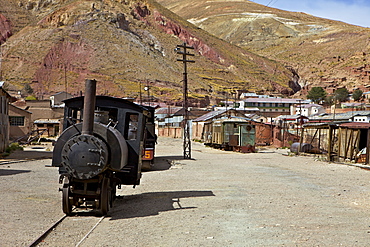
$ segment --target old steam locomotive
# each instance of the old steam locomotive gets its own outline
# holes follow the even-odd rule
[[[84,97],[78,97],[65,100],[65,106],[63,130],[54,147],[52,165],[59,167],[60,177],[59,181],[62,185],[62,206],[64,214],[71,215],[74,208],[83,207],[91,208],[99,214],[104,215],[109,211],[115,197],[117,186],[126,185],[140,185],[142,163],[151,164],[154,159],[155,134],[154,129],[154,108],[135,104],[127,100],[105,96],[96,96],[96,80],[86,80],[86,89]]]

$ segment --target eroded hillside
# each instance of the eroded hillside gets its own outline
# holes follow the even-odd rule
[[[3,55],[2,65],[3,79],[12,84],[21,86],[29,82],[37,95],[46,95],[63,90],[77,95],[83,88],[83,81],[89,77],[98,80],[98,92],[121,97],[138,97],[140,83],[147,84],[151,87],[151,94],[165,101],[177,101],[181,99],[183,65],[176,61],[178,55],[173,51],[177,44],[187,43],[195,48],[195,64],[189,66],[189,85],[190,97],[202,99],[204,96],[219,97],[226,91],[237,89],[253,91],[270,91],[289,95],[299,90],[298,79],[291,71],[278,63],[264,58],[221,40],[185,21],[153,1],[123,0],[21,0],[15,1],[0,0],[0,5],[7,5],[7,11],[0,10],[0,14],[6,19],[1,23],[10,23],[9,35],[5,38],[6,42],[2,45]],[[5,32],[0,28],[2,37]]]
[[[289,12],[263,6],[247,0],[230,1],[222,0],[217,1],[195,0],[157,0],[163,5],[199,27],[220,38],[263,56],[279,61],[293,68],[300,77],[300,85],[306,89],[299,93],[304,93],[309,87],[318,85],[328,87],[346,86],[350,90],[358,87],[363,88],[370,83],[369,73],[370,69],[368,64],[370,60],[369,43],[370,29],[351,25],[341,22],[319,18],[300,12]]]

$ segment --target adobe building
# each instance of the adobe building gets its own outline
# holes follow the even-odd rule
[[[33,114],[31,116],[31,121],[33,124],[33,130],[42,129],[47,129],[43,136],[50,136],[50,137],[58,135],[61,128],[61,124],[60,119],[62,119],[64,115],[64,107],[52,107],[51,100],[26,100],[26,109]]]
[[[31,117],[32,113],[26,110],[11,104],[9,106],[9,121],[10,125],[9,132],[9,140],[14,141],[20,141],[22,138],[27,139],[27,134],[28,134],[32,131],[32,127],[33,123],[32,124]]]

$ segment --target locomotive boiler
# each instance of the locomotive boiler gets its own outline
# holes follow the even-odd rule
[[[154,108],[135,104],[127,100],[105,96],[96,96],[96,80],[86,80],[85,96],[73,98],[64,101],[65,105],[63,130],[54,147],[52,165],[59,167],[60,177],[59,181],[62,185],[62,209],[65,214],[71,215],[73,210],[80,207],[94,209],[98,214],[106,215],[113,203],[117,186],[126,185],[131,185],[135,186],[140,184],[143,160],[152,165],[154,158],[155,135],[154,130]]]

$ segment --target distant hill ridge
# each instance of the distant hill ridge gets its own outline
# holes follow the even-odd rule
[[[369,48],[370,29],[352,25],[337,21],[320,18],[300,12],[290,12],[268,7],[246,0],[235,1],[177,0],[157,0],[164,6],[201,28],[214,35],[231,43],[263,56],[279,61],[287,66],[291,66],[300,78],[299,83],[303,89],[298,94],[305,94],[311,86],[322,86],[328,88],[345,86],[351,91],[357,88],[367,90],[365,86],[370,85],[369,68],[370,53]]]

